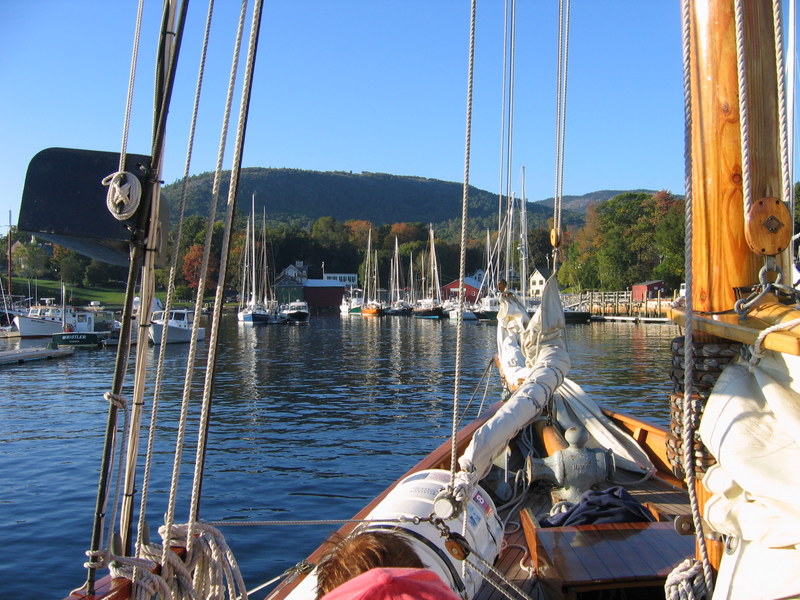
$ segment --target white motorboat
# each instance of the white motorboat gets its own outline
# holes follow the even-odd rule
[[[30,306],[26,315],[18,315],[14,317],[13,322],[19,332],[19,336],[23,338],[36,338],[49,337],[54,334],[74,328],[76,324],[78,311],[72,307],[55,305],[55,298],[43,298],[41,303]]]
[[[310,319],[310,312],[308,304],[304,301],[300,300],[296,300],[283,307],[280,313],[281,317],[289,324],[301,324],[308,323]]]
[[[194,320],[194,311],[190,309],[172,309],[166,318],[164,310],[153,312],[152,320],[149,333],[151,341],[156,344],[162,343],[163,335],[165,324],[167,328],[166,343],[185,343],[190,342]],[[202,341],[205,337],[205,327],[199,327],[198,332],[197,339]]]

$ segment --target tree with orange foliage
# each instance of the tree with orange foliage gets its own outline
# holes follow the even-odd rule
[[[183,276],[189,288],[197,290],[199,284],[203,255],[203,245],[199,244],[194,244],[189,249],[184,257],[183,264]],[[216,279],[219,267],[219,260],[212,254],[209,258],[207,277],[205,284],[205,290],[210,291],[215,290],[217,283]]]
[[[427,241],[428,232],[426,227],[420,223],[396,223],[391,226],[384,245],[386,248],[393,249],[396,237],[399,245],[416,241]]]
[[[350,230],[350,234],[354,245],[359,248],[365,248],[367,243],[368,232],[373,229],[373,225],[370,221],[364,220],[350,220],[345,223]]]

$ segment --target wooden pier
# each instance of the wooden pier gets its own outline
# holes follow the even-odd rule
[[[0,351],[0,365],[21,364],[29,361],[40,360],[46,360],[71,356],[74,354],[74,348],[31,348],[29,349],[23,349]]]
[[[577,294],[563,294],[562,299],[566,307],[570,307],[590,312],[592,320],[644,322],[672,322],[666,315],[676,298],[671,297],[663,297],[659,294],[656,298],[645,300],[633,300],[630,291],[607,292],[595,291],[584,291]]]

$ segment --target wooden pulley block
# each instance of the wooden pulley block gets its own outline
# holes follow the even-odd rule
[[[550,231],[550,243],[553,248],[559,248],[561,241],[561,236],[560,231],[553,227]]]
[[[777,255],[788,247],[792,236],[792,219],[789,209],[786,204],[777,198],[763,198],[754,202],[749,212],[746,216],[745,231],[746,239],[751,249],[757,254],[772,256]]]
[[[452,556],[459,560],[465,560],[470,553],[467,540],[461,535],[452,531],[445,541],[445,546]]]

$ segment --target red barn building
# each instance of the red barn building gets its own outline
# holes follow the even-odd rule
[[[654,280],[635,284],[632,286],[631,297],[633,301],[644,301],[657,298],[660,292],[662,297],[664,297],[666,292],[665,284],[663,280]]]
[[[481,283],[470,277],[465,277],[464,281],[465,297],[465,301],[468,303],[475,303],[477,300]],[[442,287],[443,299],[451,299],[456,300],[458,296],[458,287],[459,281],[456,280]]]
[[[304,298],[313,314],[329,312],[338,312],[344,293],[345,287],[344,283],[338,281],[315,279],[307,279],[303,286],[303,290]]]

